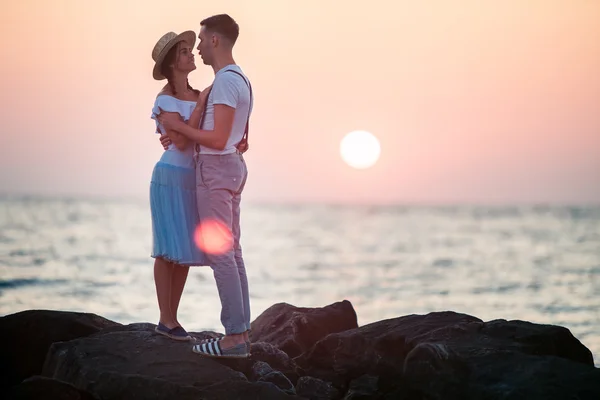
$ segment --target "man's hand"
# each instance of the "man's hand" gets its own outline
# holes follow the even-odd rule
[[[202,91],[200,93],[197,100],[197,107],[201,108],[203,110],[205,107],[210,92],[212,88],[212,84],[206,88]]]
[[[163,134],[160,136],[160,140],[162,147],[163,145],[164,150],[167,150],[172,143],[172,142],[168,135],[167,134]]]

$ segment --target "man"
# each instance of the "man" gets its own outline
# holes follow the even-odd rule
[[[225,329],[225,335],[221,340],[201,342],[193,347],[193,352],[213,357],[243,358],[249,355],[248,331],[250,327],[250,309],[247,278],[240,243],[240,201],[247,177],[247,169],[240,148],[247,149],[245,133],[252,108],[251,84],[233,58],[232,50],[239,34],[239,26],[228,14],[211,16],[201,22],[198,50],[204,64],[211,66],[216,75],[209,95],[201,129],[194,129],[178,119],[176,115],[163,114],[159,119],[167,130],[174,130],[186,136],[196,143],[197,158],[196,171],[198,213],[201,221],[201,227],[213,222],[224,226],[232,238],[232,244],[223,252],[214,252],[209,255],[222,306],[221,321]]]

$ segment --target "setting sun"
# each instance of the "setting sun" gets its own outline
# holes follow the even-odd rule
[[[357,169],[365,169],[374,165],[377,161],[381,153],[381,149],[379,141],[374,135],[369,132],[359,130],[348,133],[342,140],[340,144],[340,151],[342,158],[348,165]]]

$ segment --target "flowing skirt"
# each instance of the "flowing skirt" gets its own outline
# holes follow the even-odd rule
[[[195,169],[171,165],[163,162],[158,162],[153,171],[150,188],[150,203],[152,220],[153,240],[153,249],[151,257],[155,258],[159,257],[178,264],[188,266],[195,266],[208,265],[208,260],[205,254],[199,249],[194,240],[195,232],[199,222],[196,199],[195,174]]]

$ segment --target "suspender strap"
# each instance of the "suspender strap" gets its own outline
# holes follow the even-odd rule
[[[245,81],[249,88],[250,96],[250,98],[248,116],[247,120],[243,137],[240,143],[244,142],[248,143],[249,123],[250,115],[252,108],[253,103],[253,99],[252,88],[250,82],[240,73],[234,70],[228,70],[224,72],[232,72],[238,75]]]

